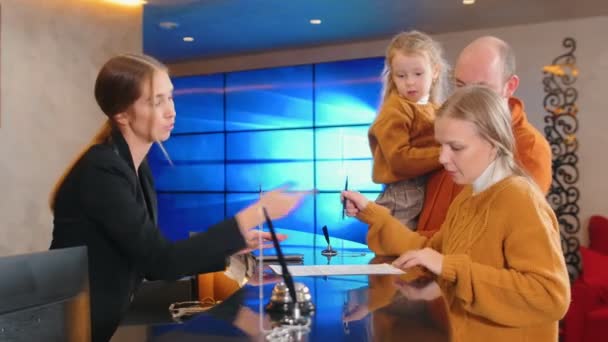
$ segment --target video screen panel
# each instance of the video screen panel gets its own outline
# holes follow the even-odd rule
[[[191,232],[200,232],[205,231],[214,224],[221,222],[224,218],[225,203],[224,194],[159,193],[158,196],[159,215],[158,219],[160,228],[165,236],[169,239],[174,241],[187,238]]]
[[[384,57],[315,64],[315,126],[336,126],[358,124],[368,124],[372,122],[376,115],[380,102],[382,86],[381,75],[383,67]]]
[[[348,175],[350,189],[361,191],[373,201],[383,187],[371,181],[372,161],[367,138],[367,131],[376,114],[381,98],[383,57],[365,59],[234,72],[202,76],[174,77],[177,123],[172,138],[164,143],[173,163],[172,167],[155,145],[148,158],[153,171],[159,196],[159,218],[161,229],[172,239],[185,238],[190,231],[201,231],[242,209],[256,200],[260,188],[265,191],[287,184],[294,190],[316,189],[319,193],[311,197],[291,215],[276,222],[277,227],[320,234],[320,227],[327,224],[333,236],[365,244],[367,226],[352,218],[342,219],[339,196]]]
[[[175,124],[173,132],[175,134],[183,133],[214,132],[224,131],[224,74],[216,74],[202,77],[198,76],[173,77],[172,81],[174,88],[174,100],[176,113]]]
[[[225,166],[224,143],[224,133],[215,134],[187,135],[179,135],[173,136],[163,144],[172,163],[162,153],[156,143],[149,154],[148,159],[153,166],[156,189],[160,191],[224,191]]]
[[[230,131],[237,130],[252,130],[286,128],[307,127],[312,126],[313,97],[312,76],[312,65],[303,65],[247,71],[227,73],[225,93],[226,105],[226,129]]]

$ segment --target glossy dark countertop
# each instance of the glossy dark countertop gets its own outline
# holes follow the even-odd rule
[[[402,276],[382,275],[369,275],[314,277],[294,277],[295,281],[305,284],[310,290],[315,311],[311,317],[309,331],[299,335],[300,341],[449,341],[449,328],[447,311],[438,286],[426,273],[416,269]],[[264,277],[266,284],[259,286],[257,274],[250,278],[246,285],[239,289],[227,299],[204,313],[198,314],[181,323],[174,322],[169,314],[167,302],[192,300],[187,282],[163,284],[145,294],[156,305],[146,305],[145,299],[139,302],[111,341],[212,341],[263,340],[266,333],[273,325],[270,315],[264,312],[264,307],[269,301],[276,277],[267,270]],[[342,243],[337,239],[332,242],[339,254],[329,260],[329,264],[360,264],[390,262],[390,258],[376,257],[362,245]],[[304,265],[328,264],[328,259],[319,253],[326,247],[289,246],[286,242],[283,252],[287,254],[297,253],[304,254]],[[260,288],[263,292],[260,302]]]

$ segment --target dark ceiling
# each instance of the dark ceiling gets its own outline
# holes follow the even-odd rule
[[[523,24],[599,15],[608,15],[608,0],[478,0],[472,5],[464,5],[461,0],[148,0],[148,4],[144,6],[144,51],[166,62],[172,62],[286,49],[386,38],[402,30],[417,29],[430,33],[440,33]],[[310,19],[319,19],[323,22],[318,25],[310,24]],[[195,41],[185,42],[183,37],[192,37]],[[163,28],[162,25],[177,25],[172,28]]]

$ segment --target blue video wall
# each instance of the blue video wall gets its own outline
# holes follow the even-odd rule
[[[333,236],[364,243],[368,227],[352,218],[342,219],[339,197],[347,176],[350,189],[361,191],[374,200],[382,188],[371,181],[371,158],[367,137],[367,129],[375,117],[380,98],[383,58],[366,59],[265,69],[200,76],[176,77],[172,79],[175,88],[176,124],[172,136],[164,145],[174,164],[168,163],[155,145],[148,159],[155,177],[159,203],[159,224],[165,235],[174,240],[188,237],[189,232],[204,231],[211,225],[233,215],[258,199],[259,189],[268,190],[290,183],[294,190],[318,189],[318,195],[310,197],[291,215],[274,223],[277,227],[318,234],[326,224]]]

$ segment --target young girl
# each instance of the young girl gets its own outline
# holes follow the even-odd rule
[[[433,134],[433,123],[435,115],[436,105],[440,101],[441,93],[446,84],[447,64],[443,59],[441,47],[426,34],[416,31],[402,32],[394,37],[387,49],[383,74],[384,80],[383,98],[380,112],[370,128],[368,134],[370,146],[374,161],[372,178],[375,183],[386,184],[384,191],[375,202],[388,208],[397,219],[411,229],[415,230],[418,216],[421,210],[424,198],[425,178],[426,174],[439,168],[439,146],[435,141]]]

